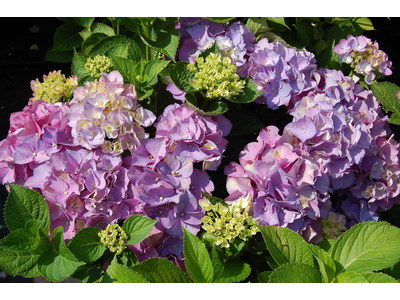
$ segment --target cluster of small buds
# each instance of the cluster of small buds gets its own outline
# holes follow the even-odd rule
[[[209,233],[213,233],[216,239],[215,245],[220,246],[222,248],[228,248],[235,238],[239,238],[245,241],[250,237],[259,231],[258,227],[256,226],[257,222],[252,216],[249,216],[249,210],[251,203],[250,198],[241,198],[229,207],[227,207],[220,203],[213,204],[205,197],[199,201],[200,206],[206,211],[206,215],[202,219],[202,228]]]
[[[96,78],[100,78],[103,72],[104,73],[108,73],[114,70],[115,66],[114,66],[109,58],[103,55],[97,55],[94,57],[88,57],[88,58],[84,66],[85,70],[89,72],[91,76],[95,77]]]
[[[320,222],[322,226],[322,237],[328,240],[334,240],[338,239],[343,232],[347,229],[345,225],[346,221],[346,217],[342,214],[333,212],[334,211],[330,211],[328,219],[321,219]]]
[[[341,39],[339,43],[334,48],[334,52],[340,55],[340,61],[349,64],[356,73],[365,75],[365,82],[370,85],[376,76],[374,71],[377,71],[386,76],[393,74],[390,69],[392,62],[388,60],[388,55],[380,49],[379,51],[379,44],[375,41],[374,43],[366,37],[361,35],[356,37],[348,35],[347,39]]]
[[[50,72],[47,76],[43,74],[43,82],[40,82],[39,79],[33,80],[29,83],[33,92],[33,98],[32,96],[29,101],[42,100],[53,104],[57,102],[63,102],[68,99],[72,96],[73,90],[78,83],[77,75],[74,75],[66,79],[64,74],[61,74],[61,70]]]
[[[119,254],[126,248],[125,241],[128,237],[128,236],[122,228],[117,224],[108,224],[105,230],[101,230],[98,234],[98,235],[101,239],[100,240],[111,252],[115,252]]]
[[[245,82],[236,74],[236,67],[227,56],[221,59],[221,53],[210,53],[205,59],[202,57],[196,57],[196,64],[190,64],[186,67],[191,71],[195,73],[194,79],[192,79],[192,86],[197,89],[203,89],[207,90],[206,98],[215,98],[222,97],[229,99],[233,96],[237,95],[241,92],[243,92]]]

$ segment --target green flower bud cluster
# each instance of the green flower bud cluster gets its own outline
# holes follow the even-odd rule
[[[53,104],[57,102],[64,101],[72,96],[73,91],[74,87],[78,85],[78,80],[76,74],[66,79],[64,74],[61,74],[61,70],[50,72],[47,76],[43,74],[43,83],[38,80],[40,79],[32,80],[30,84],[33,94],[29,101],[42,100]]]
[[[250,237],[258,232],[257,221],[253,219],[253,217],[248,215],[249,208],[251,204],[249,198],[241,198],[229,207],[224,206],[220,203],[212,204],[208,199],[204,198],[199,202],[207,214],[202,219],[202,228],[209,233],[213,233],[214,237],[216,238],[215,245],[219,246],[223,248],[228,248],[235,238],[239,238],[245,241]]]
[[[128,237],[128,236],[122,228],[117,224],[109,224],[106,229],[99,232],[98,235],[101,239],[100,241],[107,247],[108,247],[111,252],[117,252],[117,254],[119,254],[126,248],[125,241]]]
[[[344,215],[338,214],[331,211],[329,215],[328,219],[321,219],[320,222],[321,223],[323,232],[321,233],[322,237],[328,240],[334,240],[339,238],[347,228],[345,227],[346,219]]]
[[[114,70],[114,66],[109,58],[103,55],[96,55],[94,58],[90,57],[87,60],[84,66],[85,70],[89,72],[91,76],[95,77],[96,78],[100,78],[103,72],[104,73],[108,73]]]
[[[210,53],[205,59],[202,57],[197,57],[195,64],[190,64],[186,67],[192,72],[196,74],[195,75],[191,82],[192,86],[197,90],[203,89],[207,90],[206,98],[215,98],[222,97],[229,99],[243,91],[245,83],[236,73],[237,68],[228,57],[223,57],[221,61],[221,53]]]

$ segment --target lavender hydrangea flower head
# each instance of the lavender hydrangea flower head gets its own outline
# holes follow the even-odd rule
[[[392,62],[388,60],[387,54],[381,50],[379,50],[379,44],[375,41],[374,43],[368,38],[362,35],[355,37],[351,35],[348,35],[347,39],[341,39],[338,44],[334,48],[334,52],[340,55],[340,61],[349,64],[354,71],[359,74],[363,74],[365,77],[365,82],[370,85],[376,76],[374,72],[378,72],[386,76],[393,74],[390,68],[392,66]]]

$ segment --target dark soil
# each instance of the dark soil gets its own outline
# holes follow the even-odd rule
[[[12,112],[21,111],[32,95],[32,91],[30,87],[30,81],[38,78],[42,80],[43,75],[55,70],[61,70],[68,78],[71,74],[71,63],[64,64],[45,61],[46,52],[53,46],[53,37],[56,29],[64,23],[56,18],[9,18],[1,17],[0,22],[0,33],[1,37],[0,52],[0,140],[6,138],[9,127],[9,117]],[[379,42],[380,49],[386,52],[393,63],[393,75],[384,79],[400,85],[400,58],[396,45],[400,38],[400,18],[371,18],[376,31],[363,33],[368,37]],[[48,282],[43,278],[28,279],[26,278],[9,276],[0,270],[0,282]],[[2,211],[7,194],[4,186],[0,186],[0,216],[2,216]],[[0,239],[7,233],[4,224],[4,220],[0,217]],[[396,136],[400,136],[399,126],[392,126]],[[39,27],[39,31],[35,33],[29,30],[35,25]],[[29,50],[36,43],[38,50]]]

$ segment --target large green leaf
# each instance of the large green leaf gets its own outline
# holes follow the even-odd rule
[[[38,247],[40,240],[39,228],[40,228],[42,222],[37,220],[29,220],[26,224],[24,229],[21,228],[13,230],[3,239],[0,242],[0,250],[32,251]]]
[[[74,17],[75,22],[81,26],[84,27],[89,28],[92,24],[95,18],[93,17]]]
[[[140,264],[133,266],[131,269],[139,274],[145,278],[149,281],[153,283],[190,283],[191,281],[189,277],[177,266],[171,262],[166,259],[160,258],[151,258],[144,261]]]
[[[386,274],[378,272],[379,273],[370,272],[366,272],[368,273],[362,273],[361,275],[366,278],[367,281],[371,283],[397,283],[396,279]]]
[[[53,44],[53,49],[60,51],[68,51],[80,48],[83,41],[82,37],[79,33],[82,29],[82,27],[74,23],[66,23],[58,27],[54,35]]]
[[[289,29],[290,29],[287,25],[285,21],[285,18],[283,17],[266,17],[267,20],[281,25]]]
[[[109,266],[107,270],[107,274],[112,278],[116,280],[119,283],[149,283],[149,281],[141,275],[133,270],[125,266],[123,266],[117,263],[116,258],[115,256],[114,258]]]
[[[268,283],[269,281],[270,276],[272,273],[272,271],[263,271],[265,272],[260,273],[257,278],[259,283]]]
[[[191,81],[194,77],[194,73],[188,70],[186,66],[190,63],[184,62],[178,62],[175,64],[170,68],[168,70],[169,75],[174,84],[182,91],[189,93],[194,93],[198,90],[192,86]]]
[[[50,227],[49,209],[46,202],[41,194],[33,190],[17,185],[9,184],[10,190],[4,209],[4,219],[7,226],[10,231],[17,229],[25,229],[26,223],[32,220],[37,220],[42,222],[40,228],[44,235],[48,235]]]
[[[38,268],[38,260],[42,253],[46,252],[52,247],[50,243],[41,243],[35,250],[29,251],[2,250],[0,250],[0,268],[10,275],[15,276],[19,275],[30,278],[34,277],[41,276],[41,274]]]
[[[251,267],[246,263],[240,260],[229,260],[225,261],[224,256],[224,252],[219,246],[214,246],[212,251],[213,255],[213,259],[212,262],[214,270],[214,274],[213,283],[234,283],[242,281],[246,279],[250,275],[251,271]]]
[[[191,233],[183,226],[184,238],[184,249],[185,265],[187,272],[190,276],[193,281],[197,283],[208,283],[212,282],[213,278],[213,267],[212,262],[205,246],[196,236]]]
[[[148,76],[147,82],[148,85],[152,85],[156,83],[157,75],[164,70],[164,69],[169,63],[169,61],[158,60],[154,60],[149,62],[144,65],[143,73]]]
[[[313,255],[311,251],[308,247],[306,241],[298,234],[292,230],[287,228],[277,228],[273,226],[268,225],[266,226],[259,226],[261,232],[268,249],[271,255],[279,266],[288,263],[296,263],[305,264],[310,266],[314,265],[313,259]]]
[[[382,104],[384,110],[387,111],[393,112],[393,113],[388,121],[394,124],[400,125],[400,99],[395,95],[400,91],[400,87],[393,83],[389,82],[372,82],[372,90],[375,96],[379,99]]]
[[[87,262],[91,262],[96,260],[102,256],[105,250],[105,247],[103,243],[101,243],[100,238],[98,234],[101,230],[99,228],[91,227],[86,227],[77,232],[76,234],[69,243],[68,246],[69,249],[76,258],[81,261]]]
[[[43,276],[47,279],[54,282],[58,282],[66,279],[72,275],[76,271],[79,266],[84,265],[84,263],[78,261],[68,248],[65,243],[63,236],[64,231],[62,225],[53,230],[52,241],[52,245],[54,246],[44,253],[41,254],[38,261],[39,269]]]
[[[334,282],[337,283],[368,283],[368,282],[364,276],[363,276],[359,273],[352,271],[347,271],[345,272],[340,274],[335,278]]]
[[[203,17],[206,19],[210,20],[214,22],[221,23],[226,23],[233,20],[234,19],[236,18],[234,17]]]
[[[296,263],[287,263],[282,265],[276,269],[272,272],[269,278],[269,283],[322,283],[321,277],[318,271],[312,267],[308,265]]]
[[[133,215],[127,219],[124,223],[122,228],[126,233],[128,235],[128,239],[126,241],[128,244],[133,245],[137,244],[147,237],[157,222],[158,221],[142,215]]]
[[[106,34],[98,32],[99,33],[93,33],[85,39],[85,40],[82,44],[81,48],[84,54],[89,54],[90,52],[96,44],[100,43],[99,42],[109,36],[106,35]]]
[[[116,45],[124,44],[128,44],[131,40],[124,36],[110,36],[102,39],[97,43],[94,45],[90,52],[90,56],[103,55],[107,52],[108,49],[113,47]]]
[[[331,256],[335,262],[336,266],[336,274],[346,271],[367,272],[384,269],[393,265],[400,259],[400,229],[385,222],[376,222],[371,221],[357,224],[345,232],[338,240],[335,245]]]
[[[310,248],[319,267],[319,272],[321,273],[322,279],[324,283],[330,283],[334,279],[336,272],[336,267],[334,262],[327,252],[323,250],[317,246],[312,244],[308,244],[306,245]]]
[[[89,72],[84,67],[87,61],[88,56],[87,55],[75,53],[73,58],[72,61],[72,74],[77,76],[78,78],[78,86],[82,86],[85,82],[90,81],[92,81],[96,78],[93,78]]]
[[[109,26],[103,23],[93,23],[91,26],[91,31],[94,33],[102,33],[108,36],[115,36],[115,33],[113,29]]]
[[[140,36],[145,44],[164,54],[170,58],[171,60],[175,62],[175,57],[179,43],[180,36],[179,35],[179,31],[175,29],[175,20],[172,18],[168,18],[167,21],[159,21],[154,28],[155,32],[155,39],[151,39],[143,34],[139,32]]]

